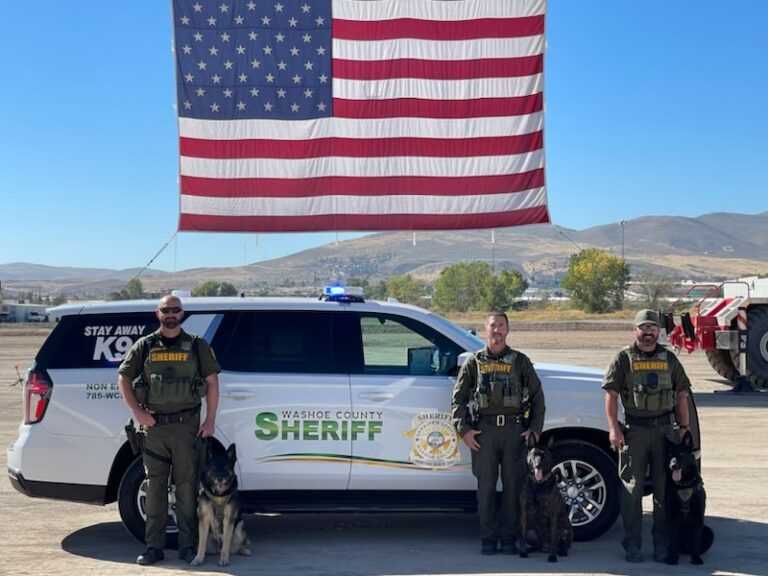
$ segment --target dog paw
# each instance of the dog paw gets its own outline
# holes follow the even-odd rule
[[[241,548],[238,553],[241,555],[246,556],[250,556],[252,553],[250,549],[246,548]]]
[[[691,564],[698,565],[702,565],[703,563],[703,559],[700,557],[698,557],[692,556],[691,560]]]
[[[192,566],[199,566],[203,564],[205,559],[197,556],[190,562],[191,567]]]
[[[556,554],[549,554],[548,558],[548,562],[552,563],[554,562],[558,562],[558,559]]]
[[[229,564],[229,558],[220,558],[218,564],[218,565],[222,567],[230,565]]]

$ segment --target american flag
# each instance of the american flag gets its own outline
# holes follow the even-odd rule
[[[217,0],[173,0],[180,146],[180,231],[344,231],[490,228],[549,222],[544,177],[543,118],[543,65],[546,0]]]

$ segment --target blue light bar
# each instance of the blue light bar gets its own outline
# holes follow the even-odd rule
[[[362,287],[356,286],[346,286],[342,284],[333,284],[324,287],[323,293],[326,300],[346,302],[355,301],[363,301],[363,291]]]

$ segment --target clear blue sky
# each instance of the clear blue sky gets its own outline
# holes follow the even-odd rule
[[[717,211],[756,213],[768,210],[768,45],[768,0],[643,0],[550,0],[547,24],[548,51],[546,59],[546,152],[550,214],[555,225],[577,229],[648,215],[696,216]],[[50,265],[123,268],[144,266],[174,233],[178,218],[177,137],[170,1],[115,2],[102,0],[4,2],[0,27],[0,264],[19,261]],[[334,241],[334,234],[183,234],[156,259],[152,267],[166,270],[237,265],[268,259]]]

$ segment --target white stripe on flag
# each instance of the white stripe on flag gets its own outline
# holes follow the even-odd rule
[[[369,81],[350,80],[334,78],[333,83],[334,97],[355,100],[381,100],[405,98],[415,98],[429,100],[467,100],[485,98],[522,97],[543,91],[543,75],[537,74],[529,77],[485,78],[469,80],[435,80],[431,79],[401,78],[387,80]]]
[[[206,214],[222,216],[302,216],[328,214],[426,214],[465,213],[470,206],[473,213],[496,213],[524,209],[544,205],[546,197],[543,187],[522,192],[470,197],[464,196],[452,197],[408,195],[402,196],[330,196],[291,198],[219,198],[181,195],[181,212],[189,214]]]
[[[543,128],[543,113],[538,112],[524,116],[476,118],[467,119],[403,118],[366,119],[330,118],[291,121],[277,120],[249,120],[227,121],[203,120],[183,117],[179,118],[180,137],[213,140],[235,140],[258,139],[294,141],[322,138],[358,138],[362,139],[379,138],[416,137],[454,139],[518,135],[536,132]]]
[[[544,152],[540,149],[529,153],[513,155],[447,158],[419,157],[382,157],[363,158],[341,157],[321,157],[309,159],[281,159],[267,158],[245,159],[213,159],[180,157],[180,175],[207,178],[286,178],[291,179],[330,176],[364,177],[405,176],[463,177],[468,176],[500,175],[530,171],[544,166]]]
[[[544,52],[545,44],[543,35],[514,38],[500,38],[446,41],[411,39],[382,40],[378,41],[358,41],[333,38],[333,53],[334,59],[365,61],[373,61],[411,58],[437,61],[446,60],[471,60],[489,58],[509,58],[535,56]]]

